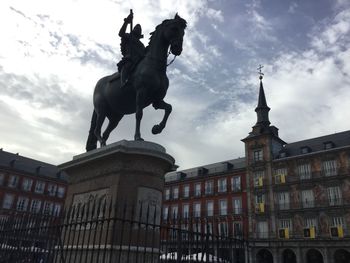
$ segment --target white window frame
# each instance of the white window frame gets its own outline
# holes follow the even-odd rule
[[[268,222],[266,221],[258,221],[257,224],[257,237],[260,238],[268,238],[269,234],[269,229]]]
[[[33,184],[33,180],[28,178],[24,178],[22,182],[22,190],[27,191],[31,191],[32,186]]]
[[[341,205],[342,203],[342,194],[341,190],[339,186],[336,186],[332,187],[328,187],[327,190],[327,194],[329,202],[329,205],[332,206]]]
[[[178,217],[178,205],[175,205],[171,206],[171,219],[177,219]]]
[[[299,164],[297,167],[297,171],[301,181],[302,180],[310,179],[312,174],[311,165],[310,163],[302,163],[304,164]]]
[[[205,181],[205,193],[206,195],[210,195],[213,194],[214,190],[214,181],[212,180],[208,180],[210,181]]]
[[[228,222],[224,221],[220,222],[218,222],[218,233],[219,237],[228,237]]]
[[[170,190],[171,189],[167,188],[165,190],[165,200],[170,200]]]
[[[199,202],[195,202],[197,203],[193,203],[193,216],[197,218],[201,216],[201,203]]]
[[[17,201],[16,210],[21,211],[27,211],[28,204],[29,202],[29,198],[21,196],[19,196]]]
[[[302,190],[301,192],[301,196],[303,208],[310,208],[314,207],[315,200],[313,190],[311,189],[307,190]]]
[[[190,185],[186,184],[188,185],[184,185],[183,188],[183,198],[189,198],[190,190]]]
[[[186,203],[182,205],[182,218],[189,218],[190,212],[190,207],[188,203]]]
[[[212,200],[208,200],[206,203],[207,212],[207,216],[209,217],[214,216],[214,201]]]
[[[334,159],[330,160],[324,161],[322,163],[322,171],[325,176],[333,176],[337,175],[337,161]]]
[[[19,177],[16,175],[10,175],[9,178],[8,183],[8,187],[15,188],[16,188],[19,182]]]
[[[194,186],[194,194],[196,197],[200,197],[201,195],[201,183],[195,183]]]
[[[7,209],[11,209],[13,205],[15,196],[14,194],[10,194],[6,193],[4,196],[2,206],[2,208]]]
[[[263,161],[263,149],[255,149],[257,150],[253,150],[253,159],[255,162],[258,161]]]
[[[227,215],[227,199],[220,199],[219,202],[219,212],[221,216]]]
[[[232,200],[233,209],[233,213],[237,215],[242,214],[242,198],[240,197],[234,197]]]
[[[43,181],[36,181],[35,188],[35,193],[39,193],[40,194],[44,193],[45,187],[45,182]]]
[[[221,193],[227,192],[227,178],[222,178],[218,179],[218,192]]]
[[[241,191],[241,176],[235,176],[231,178],[231,189],[233,192],[237,192]]]
[[[30,212],[34,213],[38,213],[40,212],[41,206],[42,201],[37,199],[32,199],[30,208]]]
[[[64,198],[66,190],[66,187],[62,186],[58,186],[57,191],[57,197],[62,198]]]
[[[280,210],[286,210],[290,209],[290,193],[288,192],[281,192],[277,193],[278,206]]]
[[[265,172],[264,170],[258,170],[260,171],[255,171],[254,174],[254,185],[255,187],[259,187],[259,178],[262,178],[263,182],[263,184],[264,186]]]
[[[179,187],[177,186],[175,187],[173,187],[172,190],[172,199],[176,200],[177,199],[179,198]]]
[[[169,207],[168,206],[164,206],[163,209],[163,220],[167,220],[168,218],[169,211]]]

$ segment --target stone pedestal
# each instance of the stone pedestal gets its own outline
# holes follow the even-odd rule
[[[162,196],[164,185],[164,174],[175,169],[175,161],[165,150],[162,146],[154,143],[142,141],[129,141],[123,140],[95,150],[72,157],[74,159],[58,166],[69,175],[69,184],[65,207],[87,207],[92,211],[92,204],[106,204],[106,209],[102,218],[112,218],[102,226],[93,223],[83,226],[81,230],[70,230],[77,238],[64,239],[64,248],[74,254],[78,253],[78,257],[95,253],[97,242],[100,247],[108,247],[109,257],[116,253],[122,258],[127,254],[122,251],[128,248],[127,255],[131,257],[139,257],[139,253],[134,254],[133,251],[156,251],[156,245],[159,241],[158,233],[150,232],[151,228],[145,225],[149,223],[159,225],[161,213]],[[102,235],[98,242],[92,240],[88,241],[86,237]],[[145,253],[142,257],[151,257]],[[154,236],[151,243],[150,234]],[[85,231],[79,235],[78,231]]]

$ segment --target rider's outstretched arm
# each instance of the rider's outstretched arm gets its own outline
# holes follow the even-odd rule
[[[125,17],[124,22],[119,32],[119,36],[122,37],[125,35],[127,26],[130,22],[131,24],[132,18],[133,20],[133,15],[131,14],[126,18]]]

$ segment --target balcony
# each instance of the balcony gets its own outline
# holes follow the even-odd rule
[[[301,209],[319,209],[321,208],[326,209],[330,209],[334,207],[334,208],[348,206],[350,205],[350,201],[342,198],[341,199],[339,198],[340,199],[325,200],[321,201],[315,200],[311,200],[305,201],[307,200],[297,202],[293,202],[275,203],[275,209],[282,212],[285,211]]]

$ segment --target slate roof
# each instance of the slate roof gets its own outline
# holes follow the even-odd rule
[[[61,181],[66,182],[68,177],[65,172],[60,172],[60,170],[57,166],[47,163],[36,160],[22,156],[18,154],[7,152],[1,149],[0,152],[0,169],[17,171],[18,172],[23,173],[34,176],[44,177],[48,177],[57,180]]]
[[[309,147],[310,150],[309,153],[313,153],[323,151],[325,151],[325,144],[326,142],[330,142],[334,144],[334,147],[330,150],[347,146],[350,146],[350,130],[346,131],[327,135],[319,137],[309,139],[295,142],[294,143],[286,144],[283,148],[281,152],[286,152],[288,157],[303,155],[305,155],[301,153],[301,148],[305,147]]]
[[[165,177],[165,181],[167,182],[178,181],[182,179],[186,179],[193,178],[199,176],[205,176],[218,175],[222,174],[226,172],[233,171],[240,169],[244,169],[246,168],[245,157],[241,158],[238,158],[205,165],[191,168],[183,170],[171,172],[166,174]],[[203,172],[203,167],[205,171],[205,173],[201,175],[201,169]],[[181,179],[181,173],[183,177]]]

